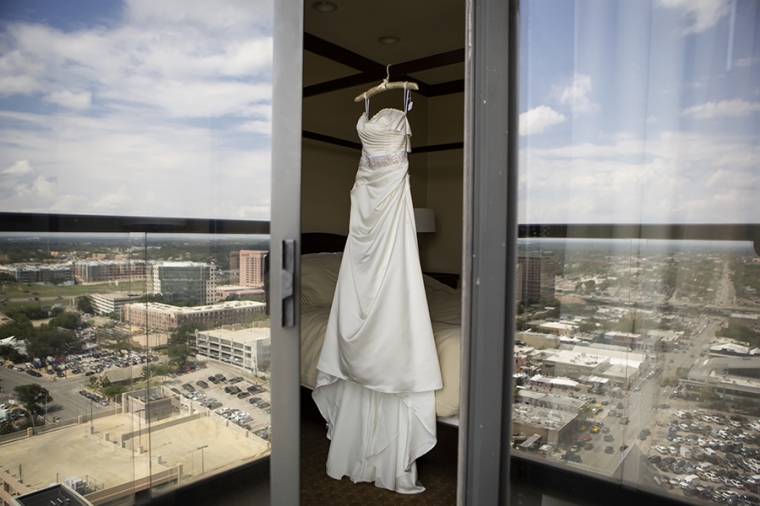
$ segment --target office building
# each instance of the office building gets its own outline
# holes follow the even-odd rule
[[[3,267],[0,267],[0,272],[5,272],[15,277],[18,282],[22,284],[73,284],[74,280],[74,273],[72,264],[67,263],[65,264],[14,264]]]
[[[164,302],[188,302],[194,304],[203,305],[216,302],[216,289],[215,266],[210,264],[194,262],[160,262],[148,265],[148,278],[147,289],[149,293],[161,294]]]
[[[189,307],[181,307],[160,303],[150,303],[128,304],[124,306],[124,321],[138,327],[164,331],[171,331],[186,323],[198,323],[208,328],[212,328],[246,322],[251,320],[265,311],[266,304],[260,302],[246,301],[230,301],[212,305]]]
[[[522,289],[519,296],[522,303],[529,303],[536,302],[543,299],[550,300],[555,298],[555,285],[556,263],[554,255],[550,252],[532,251],[521,251],[518,255],[518,264],[520,267],[521,283],[517,285]]]
[[[268,251],[241,250],[239,253],[240,271],[240,285],[250,287],[264,287],[264,261]]]
[[[111,293],[109,294],[91,294],[87,295],[95,313],[99,315],[106,315],[114,313],[121,315],[123,307],[127,304],[135,303],[142,295],[138,293]]]
[[[195,340],[196,356],[231,364],[255,374],[261,371],[268,371],[270,367],[271,356],[270,345],[270,328],[253,328],[243,329],[238,325],[234,325],[212,330],[202,331],[196,331]]]
[[[75,278],[78,283],[110,282],[131,281],[141,281],[145,280],[146,274],[146,262],[143,260],[86,260],[74,262],[74,272]]]
[[[236,270],[240,268],[240,251],[231,251],[229,255],[229,269],[232,270]]]

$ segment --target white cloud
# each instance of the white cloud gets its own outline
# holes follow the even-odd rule
[[[199,0],[126,0],[122,17],[105,24],[62,30],[41,24],[18,22],[5,23],[0,31],[0,97],[26,95],[25,103],[35,101],[60,105],[51,115],[28,112],[37,109],[0,110],[0,210],[31,212],[64,212],[170,216],[269,219],[272,37],[272,0],[221,0],[211,3]]]
[[[707,30],[716,24],[719,20],[730,12],[730,0],[659,0],[659,4],[667,8],[676,8],[685,10],[689,25],[684,31],[684,34],[698,33]]]
[[[614,140],[605,144],[574,144],[553,148],[524,147],[520,153],[519,222],[545,223],[660,223],[753,222],[760,211],[756,195],[760,194],[760,159],[751,140],[724,134],[665,132],[652,139],[637,139],[626,136],[615,136]]]
[[[745,58],[737,59],[734,63],[736,66],[741,68],[748,67],[752,66],[755,63],[760,61],[760,57],[747,57]]]
[[[271,24],[273,8],[272,0],[226,0],[214,2],[214,8],[210,9],[207,0],[163,0],[159,2],[152,0],[126,0],[126,12],[129,18],[139,23],[153,22],[162,23],[175,23],[200,24],[220,30],[239,29],[243,26]]]
[[[0,174],[4,174],[16,176],[32,173],[34,170],[28,160],[19,160],[9,167],[1,171]]]
[[[271,122],[255,120],[256,121],[252,121],[246,122],[239,127],[240,131],[247,132],[263,134],[267,135],[271,135]]]
[[[749,115],[760,111],[760,103],[747,102],[740,99],[734,99],[730,100],[725,100],[718,102],[708,102],[687,108],[683,111],[683,115],[688,116],[692,116],[699,119],[707,119],[715,117],[736,117]]]
[[[560,123],[566,120],[565,116],[547,106],[542,105],[528,111],[519,115],[519,134],[522,136],[538,134],[542,132],[553,125]]]
[[[84,110],[90,107],[92,100],[92,93],[88,91],[77,93],[67,90],[55,91],[45,96],[43,100],[50,103],[53,103],[66,108],[78,110]]]
[[[574,114],[578,113],[582,114],[598,112],[600,109],[599,105],[593,102],[589,97],[593,87],[591,77],[580,73],[575,73],[570,83],[563,86],[553,86],[552,94],[558,102],[564,105],[570,106]]]

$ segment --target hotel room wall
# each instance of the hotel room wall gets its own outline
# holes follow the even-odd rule
[[[444,272],[461,274],[462,252],[463,192],[463,149],[427,153],[427,207],[434,210],[436,222],[436,232],[421,239],[425,246],[423,250],[425,270],[429,272]],[[428,141],[430,145],[459,142],[463,141],[464,108],[464,93],[458,93],[428,99]]]
[[[350,204],[350,191],[353,185],[361,154],[359,150],[342,147],[314,140],[304,139],[302,149],[302,232],[326,232],[346,235],[348,231]],[[356,127],[357,122],[364,109],[364,103],[353,103],[353,98],[370,86],[364,86],[304,99],[303,130],[314,132],[359,143]],[[411,154],[410,159],[410,168],[412,195],[415,207],[425,207],[427,199],[427,154]],[[414,107],[409,113],[409,120],[413,131],[412,148],[428,144],[427,135],[428,126],[427,99],[415,93],[413,97]],[[402,108],[402,91],[391,91],[372,97],[370,116],[385,108]]]

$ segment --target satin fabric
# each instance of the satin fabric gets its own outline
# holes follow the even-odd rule
[[[403,493],[416,493],[425,490],[417,480],[415,460],[436,444],[434,391],[443,387],[419,259],[406,156],[411,130],[405,114],[397,109],[384,109],[370,119],[363,114],[356,127],[363,144],[362,157],[352,192],[349,234],[341,265],[324,341],[317,367],[317,379],[313,397],[328,424],[328,436],[331,442],[327,465],[327,474],[337,479],[348,475],[354,482],[374,481],[377,486]]]

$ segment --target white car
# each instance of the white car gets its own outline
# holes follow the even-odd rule
[[[669,453],[667,448],[663,446],[659,446],[659,445],[655,447],[656,451],[657,451],[661,454],[667,454]]]
[[[710,481],[714,483],[719,483],[720,481],[720,479],[715,474],[711,473],[705,473],[705,478]]]

